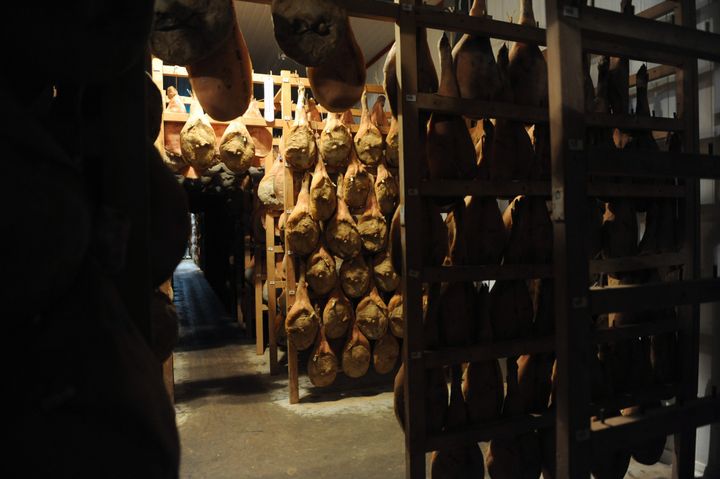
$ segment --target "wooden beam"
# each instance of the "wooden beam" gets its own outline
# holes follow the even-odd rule
[[[704,279],[632,285],[624,285],[612,287],[592,288],[590,292],[590,308],[593,314],[599,314],[613,312],[628,312],[667,308],[675,306],[720,301],[720,278]]]
[[[687,258],[686,255],[679,253],[666,253],[653,255],[624,257],[596,260],[591,260],[589,269],[591,274],[622,272],[634,271],[661,267],[678,266],[684,264]]]
[[[720,157],[715,156],[687,153],[657,152],[647,152],[631,150],[615,150],[601,151],[596,150],[588,152],[588,170],[591,175],[611,175],[649,177],[713,178],[720,178]]]
[[[525,414],[518,416],[489,422],[485,424],[468,426],[429,436],[426,443],[426,452],[472,444],[483,441],[499,438],[511,439],[519,435],[541,429],[552,427],[555,417],[551,411],[542,415],[530,414]]]
[[[673,13],[679,2],[672,0],[666,0],[637,13],[637,16],[642,18],[649,19],[653,20],[666,15]]]
[[[625,326],[597,329],[592,332],[592,341],[597,344],[622,341],[642,337],[678,331],[681,326],[678,320],[665,320]]]
[[[425,267],[422,269],[421,276],[422,281],[430,283],[471,281],[525,279],[540,278],[549,278],[553,277],[553,269],[551,264],[543,264],[529,265],[489,265],[467,266],[439,266]]]
[[[547,32],[547,50],[550,128],[551,132],[552,216],[554,237],[553,242],[557,373],[556,404],[556,464],[555,477],[568,478],[586,478],[590,477],[589,408],[591,393],[588,377],[591,349],[588,342],[592,320],[588,306],[587,279],[589,275],[585,241],[578,240],[586,237],[587,219],[586,182],[577,180],[587,178],[586,163],[582,147],[585,136],[584,99],[582,76],[584,55],[582,35],[578,25],[567,13],[578,5],[562,0],[548,0],[546,4]]]
[[[542,123],[548,121],[547,109],[508,103],[492,102],[446,97],[435,94],[419,93],[417,97],[417,109],[444,113],[450,113],[459,114],[471,118],[499,118],[516,120],[531,123]]]
[[[426,368],[432,368],[493,359],[515,357],[525,354],[547,353],[555,350],[555,340],[553,335],[539,338],[532,337],[526,338],[518,338],[513,340],[489,342],[467,347],[449,348],[440,350],[424,352]]]
[[[627,43],[637,50],[647,50],[662,51],[679,55],[700,58],[716,62],[720,61],[720,35],[699,30],[693,25],[680,26],[602,9],[580,5],[579,10],[579,19],[575,24],[582,28],[584,37],[611,40]]]
[[[668,65],[660,65],[655,67],[650,68],[647,70],[648,76],[649,81],[653,81],[664,78],[668,77],[676,73],[676,67]],[[636,84],[636,74],[634,73],[629,76],[629,86],[633,88]]]
[[[681,120],[674,118],[633,116],[629,115],[615,115],[604,113],[586,113],[586,125],[592,127],[597,127],[618,128],[624,130],[646,130],[669,131],[682,131],[685,126]]]
[[[394,43],[394,39],[393,41],[389,43],[381,49],[366,62],[365,68],[367,69],[373,65],[389,52],[392,47]]]

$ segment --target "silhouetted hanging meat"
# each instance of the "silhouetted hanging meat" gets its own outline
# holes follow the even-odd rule
[[[493,339],[498,340],[507,340],[531,336],[532,330],[533,308],[525,280],[498,280],[490,292],[490,314],[493,332]]]
[[[394,368],[400,353],[398,341],[395,338],[388,330],[375,344],[373,351],[373,364],[375,371],[379,374],[387,374],[393,370]]]
[[[547,65],[544,57],[537,45],[519,42],[515,42],[509,54],[508,75],[514,96],[514,102],[518,104],[536,106],[547,105]],[[536,23],[531,0],[521,0],[521,8],[519,24],[525,26],[536,27]]]
[[[416,35],[417,67],[418,78],[417,83],[419,93],[435,93],[438,89],[438,78],[429,48],[427,40],[427,31],[423,28],[419,28]],[[397,67],[396,62],[397,44],[394,42],[391,48],[387,55],[383,69],[384,76],[383,85],[388,98],[389,105],[393,116],[397,117],[399,113],[398,95]]]
[[[454,66],[458,82],[459,91],[462,98],[483,100],[487,101],[494,100],[500,81],[496,63],[489,37],[481,35],[464,34],[455,45],[452,51]],[[487,9],[486,0],[474,0],[469,13],[471,17],[483,18],[487,16]]]
[[[508,206],[503,214],[503,220],[508,236],[507,245],[504,254],[504,263],[509,264],[545,264],[551,262],[553,243],[553,232],[552,225],[544,199],[539,197],[533,197],[517,196]]]
[[[450,180],[455,179],[470,180],[475,178],[477,173],[475,150],[468,130],[462,117],[458,116],[432,113],[427,126],[427,161],[429,178]],[[444,96],[455,98],[459,98],[459,92],[453,68],[449,40],[444,33],[439,43],[441,67],[441,79],[438,94]],[[444,198],[435,200],[446,206],[458,198]]]

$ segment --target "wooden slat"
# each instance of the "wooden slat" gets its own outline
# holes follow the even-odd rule
[[[672,66],[668,65],[659,65],[659,66],[648,68],[647,72],[649,81],[653,81],[673,75],[676,73],[676,68]],[[629,76],[629,86],[633,88],[636,84],[636,74],[634,73]]]
[[[446,113],[454,113],[472,118],[499,118],[516,120],[531,123],[539,123],[548,121],[547,109],[514,104],[446,97],[435,94],[420,93],[415,96],[418,109]]]
[[[482,425],[472,426],[431,435],[427,438],[425,450],[428,452],[448,447],[472,444],[483,441],[488,441],[495,438],[503,438],[510,439],[518,435],[540,429],[551,427],[555,421],[554,413],[549,412],[542,415],[529,414],[490,422]]]
[[[720,178],[720,156],[713,156],[687,153],[651,152],[632,150],[617,150],[601,151],[593,150],[588,153],[588,167],[590,175],[609,175],[649,177]]]
[[[393,3],[379,0],[333,0],[340,6],[346,9],[349,15],[354,17],[371,19],[380,21],[395,22],[398,15],[398,5]],[[270,4],[272,0],[242,0],[251,3],[266,4]]]
[[[593,415],[602,421],[611,416],[608,413],[612,411],[616,413],[622,409],[640,404],[653,403],[675,397],[678,391],[678,386],[675,384],[666,384],[664,385],[643,386],[638,389],[628,393],[619,394],[611,398],[603,398],[597,401],[593,401],[591,408]]]
[[[590,274],[625,272],[641,270],[653,268],[675,266],[683,264],[686,260],[686,256],[680,253],[665,253],[652,255],[624,257],[596,260],[590,260]]]
[[[624,14],[603,9],[584,6],[580,6],[579,23],[583,30],[584,38],[594,38],[613,39],[630,44],[635,48],[669,52],[679,55],[701,58],[716,62],[720,61],[720,35],[707,32],[691,27],[677,25]]]
[[[713,423],[720,422],[720,398],[706,397],[676,405],[650,410],[641,415],[627,416],[619,416],[600,421],[593,421],[591,425],[592,432],[591,436],[592,448],[595,453],[626,448],[631,445],[637,444],[659,435],[668,435],[686,428],[694,429],[701,426]]]
[[[598,37],[583,38],[583,48],[588,52],[601,55],[622,56],[637,60],[676,66],[681,66],[684,60],[683,56],[671,52],[667,52],[651,48],[645,48],[639,45],[619,39],[614,39],[598,36]]]
[[[551,264],[539,264],[535,265],[490,265],[468,266],[448,266],[426,267],[422,268],[421,280],[424,282],[434,283],[439,282],[456,282],[490,280],[509,280],[516,279],[549,278],[553,277],[553,269]]]
[[[673,118],[655,117],[641,117],[626,115],[614,115],[602,113],[586,113],[586,125],[590,127],[618,128],[625,130],[648,130],[671,131],[682,131],[684,128],[684,124],[681,120]]]
[[[720,301],[720,279],[706,279],[636,285],[624,285],[612,287],[592,288],[590,292],[590,308],[593,314],[598,314],[612,312],[623,312],[642,311],[650,308],[658,309],[682,305]]]
[[[267,282],[267,290],[268,294],[267,311],[268,342],[270,374],[277,374],[279,369],[278,360],[278,353],[277,342],[275,332],[275,324],[277,308],[276,299],[276,286],[275,275],[276,259],[273,245],[275,240],[274,233],[274,219],[272,215],[266,213],[265,220],[265,237],[266,245],[266,254],[264,255],[266,260]]]
[[[673,12],[677,6],[677,1],[671,0],[666,0],[637,13],[637,16],[642,18],[649,19],[656,19],[660,17],[664,16]]]
[[[434,351],[425,351],[423,354],[425,358],[425,367],[431,368],[448,365],[454,365],[468,362],[481,361],[499,358],[516,357],[525,354],[530,354],[551,352],[555,350],[555,336],[548,336],[539,338],[521,338],[513,340],[499,341],[467,347],[451,348]]]
[[[649,336],[677,331],[681,326],[677,320],[660,320],[641,324],[598,329],[592,332],[592,341],[597,344],[620,341],[641,337]]]
[[[520,195],[550,197],[550,181],[534,180],[500,181],[492,180],[459,180],[455,181],[445,180],[423,180],[419,188],[419,194],[423,196],[434,197],[477,196],[502,197],[514,197]],[[685,186],[658,184],[628,184],[624,183],[595,181],[587,184],[588,196],[605,197],[675,198],[685,197]]]

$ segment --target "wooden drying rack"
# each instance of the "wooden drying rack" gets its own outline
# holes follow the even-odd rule
[[[296,285],[294,260],[286,263],[286,280],[277,279],[276,256],[286,252],[286,245],[276,244],[273,225],[283,211],[268,211],[265,215],[265,249],[245,241],[244,264],[245,268],[250,267],[250,255],[253,248],[255,257],[255,273],[253,279],[255,309],[256,355],[263,355],[265,351],[264,325],[264,312],[267,312],[269,363],[270,374],[278,374],[280,370],[278,359],[277,339],[274,328],[277,311],[277,289],[285,290],[287,309],[293,305]],[[276,130],[285,131],[291,124],[296,107],[293,97],[293,89],[302,86],[310,90],[309,80],[287,70],[283,70],[279,75],[253,73],[253,84],[263,84],[268,79],[272,80],[274,87],[280,87],[272,100],[280,111],[280,117],[270,122],[260,119],[243,119],[246,126],[266,127],[272,133]],[[297,353],[292,346],[288,345],[289,397],[292,404],[299,402]],[[153,58],[153,78],[162,90],[164,76],[188,77],[187,71],[184,67],[163,65],[161,60]],[[285,175],[285,201],[284,210],[289,215],[295,203],[293,192],[293,175]],[[189,117],[188,113],[172,112],[163,112],[163,122],[185,123]],[[365,86],[369,93],[385,94],[382,85],[370,84]],[[263,304],[262,298],[263,282],[268,282],[268,305]],[[310,127],[319,132],[324,128],[324,122],[310,122]],[[274,158],[271,154],[264,159],[265,170],[271,168]],[[158,147],[163,148],[164,133],[162,130],[158,140]],[[238,321],[243,322],[241,305],[237,304]],[[361,109],[350,109],[354,117],[361,117]],[[357,132],[359,124],[350,125],[351,132]],[[387,135],[388,127],[381,127],[380,132]],[[212,124],[230,124],[210,119]],[[279,138],[273,138],[273,146],[279,145]],[[318,110],[322,113],[328,112],[318,104]],[[264,101],[260,101],[259,107],[264,109]],[[256,195],[252,200],[259,201]],[[164,90],[163,99],[167,101]],[[186,96],[184,101],[189,102]]]

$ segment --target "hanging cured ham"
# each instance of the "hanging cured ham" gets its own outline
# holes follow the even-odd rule
[[[317,149],[314,132],[308,123],[305,105],[305,94],[304,87],[300,86],[298,90],[298,102],[296,108],[296,115],[293,124],[288,128],[283,131],[283,135],[281,141],[280,150],[284,160],[291,168],[297,171],[305,171],[313,167],[317,158]]]
[[[363,91],[361,100],[362,110],[360,125],[358,130],[354,138],[355,148],[359,160],[365,165],[369,167],[376,167],[382,158],[383,144],[383,139],[377,125],[371,119],[371,114],[368,108],[367,91]]]
[[[373,286],[368,295],[362,298],[357,307],[355,316],[357,325],[363,333],[368,339],[375,340],[379,339],[386,334],[388,326],[387,311],[387,307],[378,292],[376,287]]]
[[[360,162],[353,148],[350,153],[350,163],[343,178],[342,187],[342,195],[348,207],[354,211],[363,209],[367,206],[368,194],[373,188],[373,182],[371,177],[364,165]]]
[[[427,126],[427,138],[426,142],[428,175],[429,179],[443,179],[448,180],[457,179],[470,180],[476,178],[477,170],[474,145],[464,121],[460,116],[432,113]],[[455,98],[460,97],[453,69],[449,40],[444,34],[439,43],[441,66],[441,79],[438,94]],[[459,199],[457,198],[444,198],[435,200],[445,206]]]
[[[189,118],[180,133],[180,144],[183,158],[186,163],[193,167],[196,171],[201,173],[205,171],[214,164],[217,139],[213,127],[197,101],[193,101]]]
[[[431,461],[431,475],[432,479],[476,478],[483,479],[485,475],[484,458],[477,442],[471,442],[470,444],[451,447],[434,452]],[[461,372],[459,366],[454,366],[452,372],[450,399],[447,414],[447,420],[445,426],[445,431],[452,431],[466,426],[468,421],[468,414],[461,390]]]
[[[547,65],[544,57],[537,45],[517,42],[513,46],[509,54],[508,77],[513,93],[515,103],[525,105],[540,106],[547,105]],[[519,24],[532,27],[536,26],[532,3],[532,0],[521,0],[521,10]]]
[[[392,297],[388,303],[389,329],[393,335],[400,339],[404,338],[404,328],[403,305],[403,296],[401,291],[397,291]]]
[[[399,202],[399,186],[396,177],[394,177],[382,161],[378,165],[377,174],[374,186],[375,193],[381,213],[386,217],[393,214]]]
[[[273,138],[272,134],[266,127],[250,125],[246,123],[246,127],[254,144],[255,148],[256,165],[260,164],[259,160],[264,158],[271,153]],[[257,100],[253,99],[244,115],[242,117],[243,119],[259,121],[265,121],[264,117],[260,111]]]
[[[286,169],[281,158],[277,158],[272,162],[272,167],[265,170],[265,173],[258,186],[258,197],[261,204],[270,210],[284,210],[284,174]]]
[[[416,37],[418,88],[418,93],[435,93],[438,89],[438,78],[427,40],[427,31],[423,28],[418,28]],[[384,77],[383,84],[388,100],[392,115],[397,118],[399,113],[398,100],[398,89],[396,56],[398,44],[394,43],[387,55],[385,63],[383,67]]]
[[[226,129],[220,141],[219,149],[221,161],[228,169],[237,174],[243,174],[249,169],[255,156],[255,145],[246,127],[239,117],[230,123]]]
[[[345,18],[345,34],[338,38],[338,45],[332,55],[325,61],[316,66],[308,66],[307,74],[313,94],[319,103],[328,111],[339,113],[352,108],[360,99],[365,87],[366,79],[365,61],[362,51],[356,41],[348,18]]]
[[[315,251],[307,258],[307,270],[306,275],[309,286],[317,295],[322,296],[330,292],[337,285],[337,274],[335,262],[333,258],[324,247],[321,242]]]
[[[369,268],[362,255],[358,255],[351,259],[344,260],[340,269],[340,280],[342,288],[346,295],[351,298],[359,298],[365,295],[372,283],[372,273]]]
[[[444,425],[446,420],[448,404],[448,390],[444,370],[441,368],[434,368],[426,370],[425,381],[425,398],[426,428],[428,432],[440,432]],[[404,431],[405,412],[404,405],[404,391],[405,369],[403,363],[397,373],[394,382],[394,410],[396,418]]]
[[[226,38],[217,51],[200,60],[187,64],[188,75],[193,92],[197,97],[204,110],[214,119],[220,121],[229,121],[244,114],[247,109],[252,98],[252,65],[248,50],[243,35],[235,21],[232,21],[232,33]],[[231,18],[235,19],[234,9],[231,4],[232,13]]]
[[[297,284],[295,301],[288,312],[286,320],[286,329],[288,340],[294,344],[297,350],[301,351],[306,349],[313,345],[320,326],[320,320],[316,311],[309,299],[305,277],[304,267],[301,267],[300,278]]]
[[[352,135],[348,127],[342,122],[338,113],[330,112],[328,117],[318,143],[321,158],[327,165],[329,169],[338,170],[345,168],[348,163],[350,151],[353,146],[353,140]]]
[[[336,339],[344,336],[346,333],[350,324],[354,322],[355,318],[353,305],[344,294],[338,282],[330,295],[323,311],[323,323],[327,337],[331,339]]]
[[[375,194],[374,189],[371,189],[367,196],[367,202],[365,210],[358,220],[357,226],[362,242],[364,250],[372,254],[378,253],[385,249],[388,235],[388,228],[386,220],[379,208]]]
[[[489,37],[482,35],[476,35],[464,34],[454,47],[452,53],[455,71],[458,81],[460,97],[470,99],[475,99],[489,101],[494,99],[499,86],[500,80],[495,59]],[[469,13],[471,17],[485,18],[487,14],[486,0],[474,0]]]
[[[325,333],[325,327],[321,326],[317,338],[315,347],[311,354],[307,365],[308,377],[313,385],[319,387],[326,387],[333,383],[336,377],[338,369],[338,359],[328,343]]]
[[[553,228],[544,198],[538,197],[531,197],[519,196],[512,201],[503,214],[503,220],[508,236],[508,240],[504,255],[505,264],[545,264],[551,262],[553,245]]]
[[[332,181],[328,174],[322,161],[317,161],[310,188],[310,212],[313,218],[317,221],[326,221],[332,216],[335,210],[337,203],[336,193],[337,187]]]
[[[395,168],[399,168],[399,124],[396,118],[393,116],[390,121],[390,126],[385,141],[386,145],[385,156],[388,166]]]
[[[345,202],[342,194],[336,194],[337,200],[337,206],[335,214],[328,222],[325,227],[325,240],[331,252],[340,258],[347,259],[357,256],[360,252],[362,247],[362,240],[355,221],[351,215]],[[340,190],[343,180],[342,174],[338,178],[338,190]]]
[[[383,337],[376,342],[373,351],[373,364],[375,371],[379,374],[389,374],[394,368],[400,353],[398,341],[395,338],[388,330]]]
[[[355,378],[364,376],[369,368],[371,360],[371,348],[368,340],[359,329],[356,321],[354,321],[350,329],[350,333],[343,349],[342,360],[342,365],[343,371],[348,377]]]
[[[271,6],[274,33],[276,41],[285,54],[297,62],[307,66],[318,66],[331,60],[348,34],[347,28],[348,24],[347,12],[333,1],[329,0],[307,0],[300,2],[292,0],[273,0]]]
[[[286,232],[286,239],[289,249],[295,254],[301,256],[305,256],[311,253],[315,249],[319,239],[320,232],[320,228],[318,224],[313,218],[310,211],[309,189],[310,185],[310,175],[306,173],[303,180],[300,192],[297,202],[287,220],[285,228]]]
[[[387,251],[382,251],[373,258],[373,270],[375,282],[379,289],[385,292],[392,292],[396,290],[400,282],[400,278],[393,266],[390,255]]]

